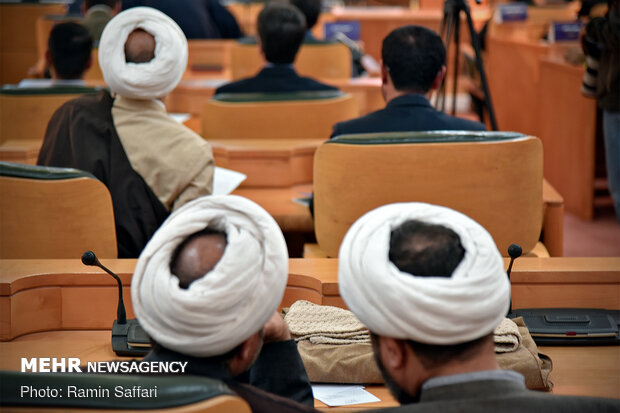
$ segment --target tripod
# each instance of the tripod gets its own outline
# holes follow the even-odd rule
[[[490,120],[491,126],[494,131],[498,130],[495,115],[481,58],[478,36],[474,28],[469,6],[466,0],[445,0],[443,15],[439,32],[446,47],[446,58],[448,58],[451,44],[451,38],[454,38],[455,50],[455,58],[453,68],[453,96],[452,115],[455,115],[456,109],[456,95],[457,89],[458,67],[460,55],[460,18],[461,12],[465,13],[472,45],[475,53],[476,66],[480,76],[484,95],[484,99]],[[436,96],[435,107],[441,110],[445,110],[445,93],[446,83],[444,78]]]

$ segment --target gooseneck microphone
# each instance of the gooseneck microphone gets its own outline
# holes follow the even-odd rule
[[[141,327],[137,319],[127,319],[125,307],[123,299],[122,283],[118,275],[114,273],[100,263],[94,252],[90,251],[85,251],[81,258],[83,264],[90,266],[97,266],[113,277],[117,281],[119,294],[117,313],[117,319],[113,321],[112,330],[112,348],[115,353],[120,356],[130,356],[134,357],[146,355],[150,348],[150,340],[148,336]]]
[[[508,248],[508,253],[511,258],[507,271],[507,275],[510,282],[510,276],[514,260],[522,255],[522,247],[518,244],[511,244]],[[512,314],[512,299],[510,299],[510,303],[509,307],[508,314]]]
[[[100,268],[112,276],[118,282],[119,297],[117,311],[117,324],[127,324],[125,305],[124,307],[122,283],[118,275],[117,275],[103,265],[102,265],[93,251],[87,251],[83,253],[81,259],[82,263],[89,266],[96,266]]]

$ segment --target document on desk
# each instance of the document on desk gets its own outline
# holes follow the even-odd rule
[[[215,167],[214,173],[213,186],[213,195],[227,195],[233,192],[247,177],[245,174],[232,170],[219,167]]]
[[[381,400],[364,389],[364,386],[354,385],[340,385],[312,384],[313,397],[317,399],[329,406],[342,406],[365,403],[379,402]]]

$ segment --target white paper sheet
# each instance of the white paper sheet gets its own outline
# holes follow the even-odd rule
[[[379,402],[381,400],[372,394],[365,390],[363,386],[355,385],[336,385],[314,384],[312,386],[313,396],[317,399],[329,406],[341,406],[365,403]]]
[[[245,174],[235,171],[219,167],[215,167],[214,175],[213,190],[213,195],[225,195],[229,194],[235,190],[247,177]]]
[[[187,113],[168,113],[169,116],[179,123],[183,124],[186,121],[191,117],[191,114]]]

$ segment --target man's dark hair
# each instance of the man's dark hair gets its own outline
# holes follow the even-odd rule
[[[396,90],[401,91],[420,93],[426,93],[431,87],[435,78],[445,63],[446,54],[444,45],[438,34],[431,30],[423,27],[410,25],[399,28],[393,31],[384,39],[382,47],[382,58]]]
[[[52,65],[58,78],[63,79],[80,79],[88,68],[88,64],[91,58],[92,39],[87,29],[78,23],[72,22],[65,22],[55,25],[51,30],[48,42],[48,46]]]
[[[426,223],[416,220],[410,220],[405,222],[391,232],[389,256],[390,261],[396,265],[400,271],[419,276],[431,276],[450,277],[464,256],[465,252],[458,235],[452,230],[444,226]]]
[[[86,10],[87,10],[96,5],[105,5],[113,9],[119,1],[120,0],[84,0],[84,5]]]
[[[193,275],[184,276],[184,274],[179,274],[179,257],[187,245],[197,238],[205,236],[216,235],[222,236],[226,242],[227,236],[226,232],[207,226],[207,227],[186,237],[182,242],[178,244],[172,254],[170,262],[170,269],[171,273],[179,278],[179,280],[193,278]],[[187,289],[191,283],[186,283],[180,282],[179,286],[180,288]]]
[[[306,23],[303,14],[295,7],[289,4],[273,3],[268,3],[259,14],[257,25],[262,50],[267,61],[274,64],[290,64],[294,62],[295,57],[304,38],[306,29]]]
[[[306,27],[307,31],[311,30],[315,25],[320,15],[321,9],[321,0],[291,0],[291,4],[298,8],[302,12],[305,17],[306,21]]]

